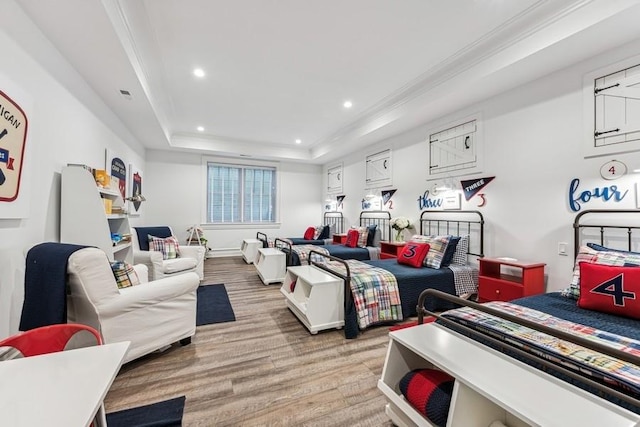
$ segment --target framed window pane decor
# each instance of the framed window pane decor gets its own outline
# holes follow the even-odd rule
[[[215,224],[248,223],[271,223],[276,222],[276,197],[277,191],[276,168],[244,165],[235,165],[216,163],[207,163],[207,222]]]

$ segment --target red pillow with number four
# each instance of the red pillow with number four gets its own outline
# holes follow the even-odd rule
[[[398,263],[408,265],[417,268],[421,268],[424,260],[431,246],[427,243],[408,242],[403,248],[397,258]]]
[[[577,305],[582,308],[640,319],[640,267],[632,267],[608,266],[584,262],[580,262],[580,294]]]

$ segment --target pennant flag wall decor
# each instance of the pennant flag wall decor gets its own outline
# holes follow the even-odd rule
[[[393,189],[391,190],[383,190],[381,191],[382,197],[383,205],[386,205],[390,200],[397,190],[398,189]]]
[[[465,196],[465,200],[468,201],[496,177],[491,177],[479,178],[471,180],[461,180],[461,185]]]
[[[342,207],[343,201],[345,199],[346,195],[340,195],[336,196],[337,207],[338,209]]]

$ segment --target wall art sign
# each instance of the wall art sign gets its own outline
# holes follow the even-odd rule
[[[130,163],[129,166],[129,177],[128,181],[130,190],[129,191],[129,196],[131,197],[142,196],[142,171],[138,169],[135,165]],[[129,201],[129,206],[128,213],[131,214],[137,215],[141,213],[142,201]]]
[[[600,175],[605,179],[609,180],[613,180],[623,177],[627,172],[627,166],[623,163],[614,159],[603,164],[600,169]]]
[[[6,94],[0,90],[0,202],[11,202],[15,201],[19,194],[26,143],[28,123],[27,117],[23,109]]]
[[[419,205],[419,210],[430,209],[441,209],[443,205],[443,197],[430,197],[429,189],[424,191],[423,195],[419,196],[417,200]]]
[[[109,150],[107,148],[106,153],[106,163],[105,167],[108,172],[112,178],[112,182],[117,182],[120,193],[124,201],[126,197],[127,168],[125,162],[119,157],[115,155]]]
[[[596,187],[592,189],[583,190],[579,190],[580,181],[578,178],[574,178],[571,182],[569,187],[568,198],[570,209],[575,212],[579,211],[582,207],[582,204],[587,203],[595,199],[601,199],[605,202],[613,201],[614,202],[619,202],[624,199],[628,193],[628,189],[623,191],[619,190],[617,185],[613,185],[600,187]]]

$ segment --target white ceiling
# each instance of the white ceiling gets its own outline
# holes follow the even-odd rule
[[[462,108],[473,103],[636,38],[640,38],[640,1],[634,0],[152,0],[17,0],[18,4],[137,139],[148,149],[201,151],[209,154],[238,155],[323,163]],[[205,70],[206,76],[200,79],[192,75],[195,66]],[[120,94],[121,88],[133,94],[129,101]],[[354,103],[350,110],[341,106],[346,99]]]

